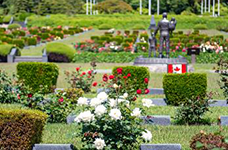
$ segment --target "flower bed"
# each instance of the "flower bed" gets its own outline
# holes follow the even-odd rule
[[[62,39],[74,34],[79,33],[93,29],[91,28],[69,27],[65,27],[59,26],[57,27],[52,28],[50,27],[42,27],[22,28],[18,28],[5,30],[4,28],[1,28],[0,33],[0,39],[3,44],[12,44],[20,48],[24,48],[26,46],[36,45],[40,43],[44,43],[58,40]]]

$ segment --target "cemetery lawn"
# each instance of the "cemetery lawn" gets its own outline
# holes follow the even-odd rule
[[[202,73],[206,73],[208,78],[208,92],[212,91],[218,93],[214,95],[213,99],[221,100],[225,99],[223,95],[222,91],[219,87],[218,82],[219,78],[220,78],[218,74],[212,72],[214,66],[215,68],[216,64],[195,64],[194,67],[195,71],[194,72]],[[91,68],[89,63],[58,63],[57,65],[59,66],[60,70],[60,74],[58,80],[57,87],[60,88],[64,88],[69,86],[66,81],[64,72],[67,71],[74,71],[76,67],[80,66],[86,71]],[[162,85],[163,73],[151,73],[151,76],[149,84],[149,88],[162,88]],[[121,66],[132,65],[131,63],[124,63],[120,64],[116,63],[98,63],[97,65],[97,69],[101,70],[111,71],[113,67],[117,66]],[[16,73],[16,63],[9,64],[7,63],[1,63],[0,68],[2,70],[4,70],[10,74],[15,73]],[[162,98],[165,96],[163,95],[149,95],[145,96],[142,97],[146,98]],[[100,82],[102,79],[103,73],[98,73],[96,76],[95,81]],[[95,94],[96,88],[93,88],[94,93],[86,95],[84,96],[93,97]]]
[[[211,126],[178,126],[174,125],[170,126],[152,126],[146,125],[145,127],[152,132],[153,136],[152,142],[151,143],[159,144],[166,143],[180,143],[182,146],[183,150],[190,150],[189,145],[189,143],[191,139],[191,137],[203,130],[208,133],[211,132],[216,132],[220,130],[220,127],[214,124]],[[75,124],[68,125],[66,124],[47,124],[44,131],[43,138],[43,143],[71,143],[76,146],[79,150],[81,147],[81,143],[79,138],[75,137],[74,132],[75,134],[80,131],[77,125]],[[166,107],[151,107],[148,114],[155,115],[155,114],[164,115],[170,115],[173,117],[175,113],[175,107],[172,107],[168,106]],[[215,124],[218,117],[218,116],[222,114],[227,115],[228,113],[228,112],[227,108],[220,108],[214,107],[212,108],[211,109],[212,113],[209,113],[205,116],[212,119]],[[228,127],[223,127],[223,134],[228,137]]]
[[[198,133],[202,130],[208,133],[211,132],[216,132],[220,130],[220,127],[216,125],[217,119],[220,115],[227,115],[228,113],[228,109],[225,107],[211,107],[210,109],[211,113],[206,113],[206,117],[211,119],[213,123],[211,126],[178,126],[174,125],[168,126],[153,126],[145,125],[146,128],[152,132],[153,136],[152,143],[158,144],[158,143],[162,144],[163,143],[180,143],[182,146],[183,150],[190,150],[189,145],[189,143],[191,139],[191,137]],[[79,150],[81,147],[81,142],[79,138],[77,138],[75,134],[79,132],[79,128],[76,124],[72,124],[68,125],[64,123],[60,124],[60,123],[56,124],[47,124],[45,127],[43,134],[42,143],[51,144],[71,144],[75,145]],[[176,107],[169,106],[165,106],[161,107],[155,106],[156,107],[151,107],[150,110],[147,110],[147,114],[154,115],[171,115],[171,117],[174,117],[175,113]],[[18,108],[23,107],[20,105],[10,104],[8,105],[4,104],[0,104],[0,109],[3,108]],[[228,126],[224,127],[222,127],[223,132],[222,133],[223,135],[228,136]],[[141,101],[137,101],[138,105]]]

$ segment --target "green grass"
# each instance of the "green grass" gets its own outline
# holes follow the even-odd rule
[[[218,84],[219,76],[219,74],[213,73],[210,72],[216,64],[194,64],[195,72],[204,73],[206,73],[208,78],[208,92],[213,91],[211,92],[215,92],[218,94],[215,94],[213,98],[216,99],[225,99],[224,95],[223,97],[223,92],[220,88]],[[59,63],[57,64],[60,68],[60,72],[59,77],[57,83],[57,87],[60,88],[64,88],[69,86],[66,81],[65,78],[64,72],[67,71],[71,71],[75,70],[75,68],[80,66],[86,71],[91,68],[89,63]],[[151,76],[149,84],[149,88],[162,88],[162,85],[163,73],[150,73]],[[129,63],[120,64],[116,63],[98,63],[97,65],[97,69],[111,69],[116,66],[121,66],[132,65]],[[16,73],[16,63],[11,64],[5,63],[1,63],[0,68],[0,69],[4,70],[10,74],[12,74],[12,72]],[[102,79],[103,74],[98,73],[95,78],[96,81],[100,82]],[[158,98],[162,98],[165,96],[161,95],[158,95],[160,96],[151,96],[154,97]],[[149,96],[144,96],[147,97],[151,97]],[[97,89],[92,89],[95,90]]]

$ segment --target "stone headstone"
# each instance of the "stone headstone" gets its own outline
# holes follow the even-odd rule
[[[220,122],[222,126],[228,126],[228,116],[220,116]]]
[[[209,105],[212,107],[219,107],[217,106],[222,107],[228,107],[227,101],[225,100],[211,100],[212,104]]]
[[[144,121],[145,124],[158,125],[167,126],[171,125],[171,117],[169,116],[158,115],[154,115],[152,116],[146,116],[142,117]]]
[[[33,150],[73,150],[73,148],[74,148],[72,144],[35,144],[33,148]]]
[[[152,95],[164,95],[164,89],[162,88],[155,88],[151,89],[148,90],[150,90],[149,94]]]
[[[67,119],[67,124],[75,123],[74,122],[75,117],[76,119],[76,115],[69,114],[71,115],[68,115],[66,119]]]
[[[140,146],[140,150],[181,150],[181,145],[179,144],[143,144]]]
[[[151,99],[154,105],[157,106],[167,106],[167,104],[165,100],[166,99],[159,98],[161,99],[158,98],[156,99]]]

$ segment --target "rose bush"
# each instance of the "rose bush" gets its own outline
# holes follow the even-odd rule
[[[108,92],[100,92],[96,97],[89,100],[85,98],[79,98],[78,105],[81,106],[82,110],[77,116],[75,120],[77,124],[81,125],[81,131],[78,135],[81,139],[83,143],[83,148],[88,149],[132,149],[138,147],[141,141],[151,141],[152,135],[150,131],[144,129],[142,125],[143,121],[142,116],[146,116],[144,108],[152,106],[152,101],[148,102],[144,102],[144,106],[136,107],[135,101],[136,101],[138,96],[137,91],[131,87],[135,85],[128,85],[128,78],[125,80],[120,80],[122,77],[120,73],[119,76],[107,75],[103,75],[103,81],[100,85]]]
[[[65,73],[67,82],[70,84],[71,88],[74,88],[81,89],[85,92],[90,92],[91,90],[92,85],[95,86],[97,85],[92,82],[94,82],[94,78],[96,74],[95,70],[96,68],[96,63],[93,62],[91,63],[92,69],[86,72],[84,71],[82,71],[81,67],[77,67],[76,70],[76,71],[71,72],[71,73],[67,71]]]

